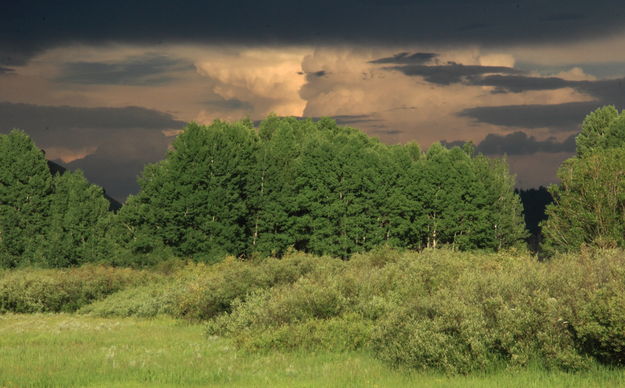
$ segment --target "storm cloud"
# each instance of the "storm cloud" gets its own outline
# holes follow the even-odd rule
[[[411,54],[407,52],[402,52],[389,57],[380,58],[375,60],[369,61],[369,63],[378,64],[416,64],[421,65],[431,61],[439,55],[435,53],[425,53],[419,52]]]
[[[549,128],[553,131],[572,131],[577,130],[586,114],[601,106],[601,103],[590,101],[592,102],[577,102],[558,104],[547,104],[543,105],[539,104],[517,105],[493,106],[487,106],[471,108],[461,111],[458,115],[462,117],[468,117],[480,122],[510,127],[516,127],[533,129],[540,128]]]
[[[422,65],[407,65],[386,67],[385,70],[396,70],[408,76],[421,76],[427,81],[435,84],[444,85],[449,85],[455,83],[459,83],[465,80],[466,78],[484,74],[497,73],[518,73],[518,71],[512,68],[503,66],[493,66],[465,65],[454,63],[453,62],[446,65],[436,65],[432,66]]]
[[[37,0],[6,2],[0,14],[0,64],[22,64],[37,53],[50,48],[77,43],[93,45],[120,42],[154,45],[184,43],[217,44],[331,44],[335,43],[372,44],[479,44],[483,46],[516,43],[530,43],[542,41],[548,35],[552,41],[571,41],[605,34],[621,28],[625,10],[617,0],[576,1],[568,0],[541,1],[519,0],[506,2],[453,0],[442,2],[434,0],[406,1],[351,0],[340,2],[325,0],[309,3],[280,0],[265,2],[238,0],[222,2],[188,1],[183,4],[167,0],[153,0],[148,8],[143,3],[114,0],[103,2],[65,1],[61,3]]]
[[[170,114],[140,107],[127,107],[115,108],[109,107],[87,108],[71,106],[45,106],[30,104],[0,102],[0,131],[5,132],[13,128],[18,128],[26,130],[39,132],[59,129],[61,130],[81,128],[117,129],[146,128],[157,130],[176,128],[183,126],[184,122],[174,119]]]
[[[569,152],[575,152],[575,139],[576,135],[572,135],[560,142],[553,138],[549,138],[545,140],[537,140],[534,136],[529,136],[520,130],[507,135],[489,134],[478,144],[477,149],[480,152],[487,155],[500,155],[504,154],[511,155],[523,155],[534,154],[540,152],[552,153]]]
[[[541,90],[552,90],[569,87],[575,89],[580,92],[588,94],[594,97],[600,102],[619,105],[625,105],[625,78],[598,80],[587,81],[589,80],[579,81],[567,80],[557,77],[535,77],[516,75],[489,75],[489,76],[478,78],[474,78],[469,82],[474,85],[487,86],[491,86],[495,87],[495,92],[500,93],[520,93],[528,91]]]
[[[603,105],[615,105],[619,108],[625,107],[625,78],[588,81],[573,81],[555,77],[540,77],[497,75],[492,75],[481,78],[476,78],[470,81],[474,85],[495,87],[493,93],[519,93],[540,90],[553,90],[565,88],[571,88],[594,98],[594,101],[566,103],[562,104],[548,104],[489,106],[466,109],[458,114],[463,117],[469,117],[480,122],[511,127],[536,128],[550,128],[555,131],[569,131],[578,129],[581,122],[586,114]]]
[[[83,84],[135,85],[149,86],[154,85],[159,85],[175,80],[171,73],[182,71],[190,71],[194,70],[192,63],[156,54],[148,54],[143,56],[128,58],[124,61],[108,62],[70,62],[63,64],[60,77],[56,77],[56,81]]]
[[[552,137],[542,140],[538,140],[533,136],[528,135],[520,130],[506,135],[489,134],[480,142],[476,145],[476,151],[486,155],[530,155],[538,153],[562,153],[564,152],[571,153],[575,152],[575,139],[576,135],[571,135],[561,142]],[[443,145],[449,148],[456,146],[461,146],[466,142],[462,141],[441,141]]]

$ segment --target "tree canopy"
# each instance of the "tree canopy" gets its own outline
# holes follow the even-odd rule
[[[555,202],[547,207],[547,220],[542,224],[545,238],[543,246],[547,253],[577,251],[583,245],[606,247],[625,247],[625,113],[620,113],[612,106],[605,106],[587,115],[582,125],[582,129],[576,140],[577,150],[576,156],[564,162],[557,173],[562,183],[549,187]]]
[[[6,135],[0,135],[0,267],[14,267],[28,265],[59,267],[95,261],[107,254],[101,243],[104,225],[108,216],[109,201],[104,198],[102,189],[89,183],[80,172],[58,174],[52,175],[43,152],[38,149],[27,134],[19,130],[14,130]]]
[[[291,248],[319,254],[327,254],[345,258],[383,244],[416,249],[450,244],[460,249],[500,249],[517,244],[525,237],[520,200],[513,190],[513,180],[504,161],[491,160],[474,154],[474,147],[447,149],[437,143],[424,153],[415,144],[387,146],[355,129],[337,126],[333,120],[324,119],[316,121],[270,116],[255,131],[249,121],[230,123],[217,121],[207,126],[191,123],[174,142],[165,160],[146,168],[140,180],[141,192],[131,197],[119,214],[121,242],[135,254],[148,253],[166,246],[181,256],[208,257],[225,253],[239,256],[256,255],[280,255]]]
[[[129,199],[116,216],[110,213],[102,189],[89,183],[80,172],[51,175],[43,154],[22,131],[0,136],[0,257],[3,268],[31,264],[62,267],[103,260],[119,264],[147,263],[168,255],[213,260],[227,254],[239,256],[280,256],[290,249],[344,258],[383,245],[414,249],[447,245],[463,250],[477,249],[496,250],[519,244],[525,236],[520,200],[513,190],[513,179],[504,160],[493,160],[476,154],[472,145],[448,149],[437,143],[424,152],[416,144],[386,145],[356,129],[338,126],[332,119],[308,120],[270,116],[256,129],[249,120],[231,123],[216,121],[207,126],[191,123],[177,136],[164,160],[146,167],[139,179],[141,191]]]

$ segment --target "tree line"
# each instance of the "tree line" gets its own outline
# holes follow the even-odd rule
[[[492,159],[477,154],[471,144],[448,149],[437,143],[422,151],[417,144],[386,145],[355,129],[338,126],[332,119],[306,120],[269,116],[256,129],[249,119],[231,123],[216,121],[207,126],[191,123],[177,136],[163,161],[147,166],[139,178],[140,190],[116,213],[107,212],[108,204],[101,189],[87,182],[81,172],[51,175],[44,156],[24,132],[16,130],[0,138],[0,265],[7,268],[24,265],[69,266],[91,261],[106,261],[115,264],[136,264],[173,256],[210,260],[227,254],[244,257],[280,256],[290,249],[344,258],[383,245],[418,250],[429,247],[451,246],[461,250],[498,250],[522,244],[526,235],[521,204],[505,159]],[[601,210],[584,203],[567,203],[568,196],[587,191],[585,182],[569,182],[563,169],[576,176],[604,171],[590,155],[618,165],[623,117],[611,106],[588,115],[578,140],[578,156],[564,165],[561,172],[562,185],[551,189],[556,202],[549,209],[550,219],[543,223],[547,248],[556,251],[576,247],[563,239],[553,230],[579,232],[589,217],[580,217],[578,229],[565,215],[582,205],[591,213]],[[606,233],[605,215],[600,215],[593,230],[602,235]],[[617,166],[610,177],[619,191],[624,182]],[[621,246],[620,240],[606,238],[610,242],[583,237],[583,242],[592,241]],[[600,206],[605,210],[621,201],[613,198]],[[601,183],[596,181],[596,191],[601,192]],[[624,218],[622,212],[611,218]]]
[[[317,254],[347,257],[354,253],[366,251],[383,244],[413,249],[419,249],[447,244],[462,249],[499,249],[519,243],[525,235],[520,200],[513,190],[513,179],[505,162],[476,155],[472,146],[451,149],[435,144],[424,153],[414,144],[388,146],[354,129],[337,126],[333,120],[323,119],[318,121],[273,117],[264,120],[257,131],[248,120],[235,123],[214,122],[210,127],[191,123],[175,140],[167,157],[161,162],[146,168],[140,180],[141,191],[129,199],[118,215],[122,243],[133,252],[147,252],[169,248],[177,256],[216,255],[280,255],[290,248]]]

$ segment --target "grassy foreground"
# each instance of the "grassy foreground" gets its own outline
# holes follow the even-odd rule
[[[177,386],[288,387],[488,387],[608,387],[625,386],[625,372],[602,368],[583,373],[570,374],[532,369],[506,371],[485,375],[451,376],[395,370],[363,353],[286,353],[248,354],[236,350],[228,340],[214,337],[206,338],[202,325],[192,325],[172,319],[107,319],[64,314],[44,314],[22,315],[0,315],[0,387],[88,386],[94,387]]]

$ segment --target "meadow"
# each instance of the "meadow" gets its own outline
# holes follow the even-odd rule
[[[0,387],[135,387],[139,386],[162,387],[184,386],[251,387],[504,387],[615,387],[624,385],[625,371],[598,366],[584,372],[572,373],[545,370],[537,366],[466,375],[452,375],[392,368],[363,351],[351,352],[293,352],[275,351],[259,354],[238,350],[229,339],[214,337],[206,337],[203,325],[162,317],[150,319],[124,318],[101,318],[62,313],[58,314],[0,314]]]

